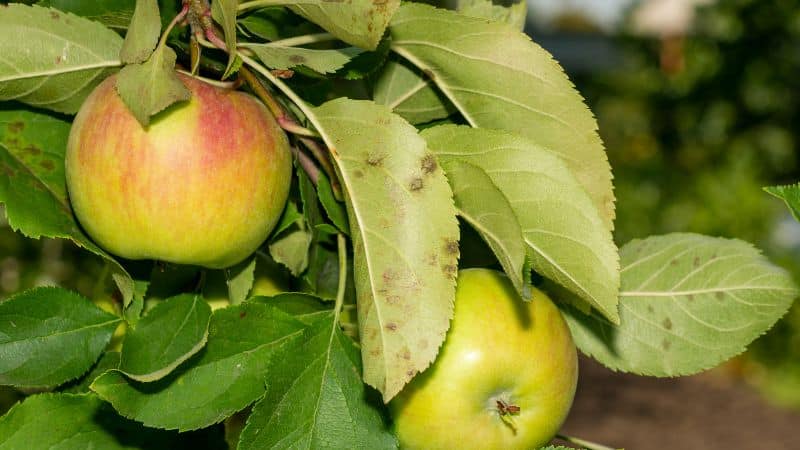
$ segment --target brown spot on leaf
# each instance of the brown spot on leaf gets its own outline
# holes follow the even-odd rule
[[[354,177],[359,178],[363,178],[364,174],[361,170],[355,169],[353,172]]]
[[[407,377],[410,379],[414,377],[417,372],[416,370],[411,369],[406,372]]]
[[[652,314],[654,313],[654,309],[653,309],[652,305],[648,305],[647,307],[647,311]]]
[[[57,64],[57,65],[61,63],[62,62],[62,58],[59,54],[59,56],[56,56],[55,60],[55,64]]]
[[[434,72],[429,69],[423,69],[423,73],[427,76],[432,80],[436,80],[436,76]]]
[[[696,267],[694,268],[699,267],[700,263],[700,259],[697,255],[693,260],[693,266]]]
[[[663,327],[667,330],[671,330],[673,325],[670,319],[671,318],[665,318],[662,324],[663,324]]]
[[[289,56],[289,60],[294,64],[302,64],[306,62],[306,58],[301,55],[294,54]]]
[[[664,339],[661,344],[662,347],[664,351],[669,351],[669,350],[671,346],[671,342],[665,339]]]
[[[369,165],[375,167],[380,167],[382,164],[385,157],[385,155],[380,155],[370,154],[365,162]]]
[[[42,153],[41,149],[35,146],[31,145],[29,145],[23,149],[25,152],[33,156],[37,156],[41,154]]]
[[[3,165],[0,165],[0,172],[2,172],[6,177],[10,178],[14,176],[15,176],[15,172],[12,168],[5,164],[1,164]]]
[[[385,328],[390,331],[396,331],[397,329],[397,324],[393,322],[390,322],[385,325]]]
[[[457,240],[453,239],[445,239],[445,242],[444,249],[447,254],[454,255],[458,255],[459,253],[459,244]]]
[[[246,317],[247,313],[245,311],[241,311],[239,314],[239,318],[242,319]]]
[[[693,294],[689,294],[687,295],[687,299],[689,302],[693,302],[694,300],[694,296]]]
[[[60,18],[60,16],[58,12],[54,11],[50,11],[50,17],[54,20],[59,20]]]
[[[718,291],[716,292],[715,293],[715,298],[720,301],[722,301],[723,300],[725,296],[724,292]]]
[[[25,126],[24,122],[19,121],[10,122],[7,126],[8,131],[12,133],[17,133],[21,131],[25,128]]]
[[[386,302],[391,305],[395,305],[401,303],[402,299],[399,295],[386,295]]]
[[[457,265],[445,265],[441,268],[445,276],[450,278],[455,279],[457,274]]]
[[[50,171],[51,171],[55,168],[55,164],[53,161],[49,160],[44,160],[40,162],[40,166],[44,169]]]
[[[423,180],[418,177],[413,179],[409,185],[409,189],[413,192],[418,191],[423,188],[424,184],[423,185]]]
[[[421,168],[424,173],[429,174],[435,171],[437,167],[437,163],[435,157],[431,154],[427,154],[421,161]]]
[[[401,358],[405,360],[410,360],[411,358],[411,353],[409,349],[407,348],[405,348],[401,354]]]
[[[670,265],[674,265],[673,266],[678,264],[678,260],[677,259],[673,259],[670,261]]]

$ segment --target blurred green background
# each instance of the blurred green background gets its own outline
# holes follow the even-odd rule
[[[794,222],[782,203],[762,191],[762,186],[800,181],[800,163],[797,149],[800,133],[800,0],[644,1],[574,1],[560,2],[530,0],[527,32],[561,61],[596,115],[614,172],[617,200],[616,241],[621,245],[633,238],[676,231],[688,231],[744,239],[757,245],[774,261],[792,271],[800,281],[800,225]],[[58,284],[91,295],[97,286],[102,261],[60,240],[30,241],[11,231],[0,213],[0,298],[35,285]],[[748,380],[775,404],[800,409],[800,302],[782,321],[754,344],[747,354],[722,368],[728,374]],[[669,16],[657,9],[668,3],[684,5],[679,20],[669,22]]]

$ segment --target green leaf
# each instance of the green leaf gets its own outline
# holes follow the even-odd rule
[[[303,215],[299,211],[296,204],[292,200],[288,201],[276,226],[272,233],[273,236],[277,236],[299,221],[303,219]]]
[[[59,390],[66,393],[72,393],[76,394],[83,393],[91,393],[90,384],[101,375],[110,370],[116,369],[119,367],[120,359],[120,352],[105,352],[100,359],[89,372],[74,382],[69,384],[64,388]]]
[[[344,42],[368,50],[376,49],[392,16],[400,5],[400,0],[386,0],[382,1],[364,0],[354,0],[346,2],[338,2],[326,0],[289,0],[285,3],[294,12],[317,24]]]
[[[114,32],[95,22],[49,8],[11,4],[0,9],[0,101],[15,100],[38,107],[65,113],[75,113],[93,88],[110,73],[110,69],[121,65],[118,56],[123,40]]]
[[[390,27],[393,50],[429,75],[472,126],[506,130],[528,137],[532,142],[561,156],[593,201],[608,229],[613,230],[614,202],[610,167],[597,131],[596,121],[561,68],[545,50],[530,41],[527,36],[505,24],[469,17],[450,11],[436,9],[423,4],[405,3],[397,12]]]
[[[132,379],[144,382],[150,382],[163,378],[185,361],[202,349],[208,338],[208,327],[212,309],[200,295],[184,294],[160,302],[139,321],[136,327],[128,331],[123,342],[119,370]]]
[[[232,267],[225,269],[226,282],[228,289],[228,297],[231,304],[238,304],[246,300],[253,286],[255,278],[256,258],[252,257]]]
[[[269,245],[270,256],[277,262],[287,267],[294,276],[298,276],[308,267],[308,254],[310,245],[312,241],[312,233],[306,227],[302,219],[296,222],[280,234],[274,237]]]
[[[42,394],[30,397],[10,410],[8,414],[0,418],[0,450],[34,449],[101,448],[110,450],[128,448],[122,446],[112,432],[95,419],[98,414],[111,412],[103,402],[94,395],[56,394]]]
[[[328,49],[324,50],[310,49],[272,44],[260,44],[244,43],[239,45],[252,50],[265,65],[272,69],[290,69],[301,65],[323,74],[335,72],[346,64],[355,56],[363,51],[353,47],[338,49]]]
[[[60,11],[71,13],[93,21],[98,22],[107,27],[120,30],[127,29],[133,16],[136,0],[44,0],[37,3],[38,6],[47,7],[51,7]]]
[[[67,196],[64,169],[64,156],[71,123],[42,113],[33,111],[0,109],[0,180],[0,203],[5,204],[5,214],[12,229],[34,239],[45,237],[69,239],[77,245],[109,261],[112,265],[113,276],[122,291],[126,306],[132,301],[135,288],[135,283],[125,269],[109,255],[93,243],[82,231],[73,216]]]
[[[16,295],[0,303],[0,384],[22,387],[53,387],[78,377],[89,370],[105,348],[120,321],[117,317],[102,310],[80,295],[60,288],[36,288]]]
[[[321,317],[327,317],[332,310],[330,302],[325,302],[316,296],[298,292],[287,292],[268,297],[260,296],[251,298],[248,301],[260,303],[279,309],[291,315],[298,320],[308,325],[312,323]]]
[[[742,352],[749,343],[769,329],[784,314],[798,295],[798,291],[787,272],[773,265],[754,248],[745,242],[690,234],[669,234],[630,242],[621,249],[622,285],[620,296],[620,326],[613,326],[603,319],[568,309],[566,316],[576,343],[581,350],[612,369],[654,376],[677,376],[693,374],[714,366]]]
[[[285,349],[287,357],[277,360],[271,372],[270,383],[265,396],[254,407],[240,438],[238,449],[293,448],[351,448],[378,449],[397,448],[398,444],[385,425],[379,409],[380,401],[370,397],[367,388],[361,380],[359,353],[350,339],[342,334],[334,314],[330,311],[311,325],[302,338]]]
[[[161,30],[161,25],[159,9],[157,0],[137,0],[134,12],[120,52],[120,58],[122,62],[126,64],[135,63],[141,63],[145,61],[150,57],[158,42]]]
[[[537,272],[565,287],[590,304],[615,323],[619,320],[617,309],[619,284],[618,253],[610,232],[604,225],[593,203],[564,163],[556,154],[541,148],[525,138],[505,131],[472,128],[464,126],[446,125],[427,129],[422,134],[431,149],[444,164],[454,160],[470,163],[482,169],[509,201],[520,224],[531,264]]]
[[[236,60],[236,51],[237,47],[236,36],[236,25],[238,0],[214,0],[211,5],[212,16],[214,20],[222,26],[225,41],[229,55],[225,72],[222,78],[225,79],[234,72],[234,64]]]
[[[120,72],[116,81],[116,89],[122,99],[131,112],[144,127],[150,123],[150,117],[161,111],[176,102],[188,100],[191,95],[189,91],[178,77],[174,69],[176,58],[175,52],[167,46],[158,47],[145,63],[127,65]]]
[[[428,367],[437,354],[452,317],[458,254],[458,225],[451,192],[443,172],[413,127],[385,107],[369,102],[340,98],[326,103],[312,111],[333,157],[344,189],[354,250],[354,267],[365,382],[377,388],[387,402],[417,373]]]
[[[793,184],[795,185],[773,186],[763,188],[768,193],[783,200],[795,219],[795,220],[800,221],[800,184]]]
[[[499,22],[503,22],[507,23],[518,30],[522,30],[525,25],[527,10],[527,2],[524,0],[513,0],[500,2],[489,0],[455,0],[454,9],[462,14],[473,17],[490,19]]]
[[[106,403],[93,394],[39,394],[27,398],[21,403],[12,408],[6,415],[0,418],[0,450],[55,449],[152,450],[169,450],[181,448],[195,448],[194,442],[203,442],[203,449],[221,449],[223,443],[211,433],[200,434],[195,436],[149,429],[121,417]]]
[[[531,299],[530,276],[524,272],[531,270],[526,265],[526,246],[521,227],[510,202],[485,171],[474,165],[455,158],[449,159],[445,158],[442,162],[448,180],[452,188],[459,215],[477,231],[492,250],[517,291],[523,299]]]
[[[439,91],[433,85],[432,81],[424,76],[419,70],[415,70],[400,61],[390,60],[385,65],[377,79],[374,91],[374,98],[377,103],[386,105],[413,125],[447,117],[456,110],[452,103]]]
[[[333,193],[332,187],[328,178],[324,173],[320,173],[317,184],[318,199],[329,218],[339,231],[345,234],[349,234],[349,226],[346,209],[344,204],[337,201]]]
[[[145,384],[126,379],[120,372],[112,371],[101,376],[91,385],[92,389],[124,416],[156,428],[187,430],[202,428],[221,421],[262,396],[268,382],[268,367],[276,351],[292,340],[300,338],[304,328],[303,323],[276,309],[259,303],[247,302],[219,310],[212,315],[207,344],[204,350],[161,380]]]

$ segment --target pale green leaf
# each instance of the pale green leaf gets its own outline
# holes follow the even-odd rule
[[[538,146],[528,139],[505,131],[472,128],[465,126],[445,125],[426,129],[422,134],[431,149],[444,164],[452,160],[470,163],[482,169],[509,201],[520,224],[532,266],[537,272],[570,290],[614,322],[618,321],[617,305],[619,285],[618,254],[610,232],[604,225],[593,203],[564,163],[557,155]]]
[[[158,47],[145,63],[127,65],[120,72],[116,81],[116,89],[123,101],[142,126],[147,126],[150,122],[150,117],[163,110],[175,102],[188,100],[191,95],[189,91],[178,77],[174,69],[176,58],[175,52],[167,46]]]
[[[796,184],[792,185],[763,187],[765,191],[774,196],[783,200],[791,213],[795,219],[795,220],[800,221],[800,184]]]
[[[278,235],[273,238],[269,245],[270,256],[277,262],[287,267],[294,276],[298,276],[308,267],[308,254],[312,239],[312,233],[306,229],[303,220],[299,220]]]
[[[40,112],[0,109],[0,203],[4,204],[5,214],[12,229],[34,239],[45,237],[69,239],[77,245],[111,262],[113,275],[123,294],[126,306],[133,299],[134,282],[124,269],[109,255],[93,243],[82,231],[73,216],[67,196],[64,169],[64,156],[71,123]]]
[[[234,64],[236,60],[236,51],[237,47],[236,36],[236,25],[238,0],[214,0],[211,4],[212,18],[223,27],[224,38],[229,56],[225,72],[223,75],[223,80],[234,72]]]
[[[272,69],[290,69],[302,65],[320,73],[332,73],[341,68],[355,56],[363,51],[353,47],[338,49],[327,49],[323,50],[286,46],[275,44],[253,44],[249,43],[239,45],[253,51],[266,66]]]
[[[596,121],[561,68],[546,51],[534,43],[524,34],[503,23],[492,22],[420,4],[406,3],[399,9],[390,26],[392,49],[428,74],[472,126],[507,130],[528,137],[534,143],[558,154],[567,164],[595,204],[606,227],[613,230],[614,202],[610,167],[597,131]]]
[[[459,233],[452,193],[443,172],[415,129],[386,107],[369,102],[339,98],[312,110],[319,129],[329,147],[344,188],[354,251],[354,267],[365,382],[377,388],[387,402],[417,373],[429,366],[438,352],[452,317],[457,267]]]
[[[93,21],[98,22],[110,28],[121,30],[127,29],[133,16],[136,0],[43,0],[36,3],[39,6],[51,7],[64,12],[70,12],[74,14]]]
[[[527,2],[524,0],[507,0],[503,1],[493,0],[451,0],[447,2],[452,5],[452,9],[456,10],[462,14],[480,18],[484,18],[507,23],[516,29],[522,30],[525,25],[527,10]]]
[[[334,1],[326,0],[288,0],[284,3],[294,12],[317,24],[344,42],[368,50],[376,49],[392,16],[400,5],[400,0],[383,0],[379,1],[369,0]]]
[[[126,34],[120,53],[120,58],[122,62],[126,64],[133,63],[141,63],[147,60],[154,50],[159,39],[161,28],[160,14],[157,0],[137,0],[135,10]]]
[[[302,338],[285,349],[287,357],[276,360],[270,374],[270,383],[265,397],[256,404],[241,435],[238,449],[295,448],[300,449],[333,448],[388,449],[397,448],[397,442],[381,418],[380,400],[372,397],[360,377],[360,356],[352,341],[341,333],[335,315],[329,311],[314,321]]]
[[[11,4],[0,8],[0,88],[0,101],[15,100],[34,106],[66,113],[75,113],[93,88],[110,73],[110,69],[121,65],[118,56],[123,41],[116,33],[99,24],[74,15],[48,8]]]
[[[228,289],[228,298],[231,304],[238,304],[246,300],[253,286],[255,278],[256,261],[256,257],[251,257],[232,267],[225,269],[226,282]]]
[[[208,338],[208,326],[211,315],[211,308],[200,295],[184,294],[161,301],[139,321],[136,327],[126,333],[121,353],[119,370],[132,379],[144,382],[151,382],[165,377],[182,363],[202,349]]]
[[[439,91],[435,87],[432,81],[426,77],[418,70],[411,69],[406,63],[394,60],[388,60],[378,77],[374,89],[374,99],[377,103],[389,106],[395,112],[413,124],[423,123],[447,117],[456,110],[452,103]]]
[[[18,294],[0,302],[0,385],[13,385],[19,387],[53,387],[78,377],[88,371],[101,354],[119,323],[119,318],[100,309],[87,299],[75,293],[59,288],[37,288]]]
[[[531,293],[530,284],[525,280],[529,278],[524,272],[526,268],[526,246],[521,227],[510,202],[482,168],[455,158],[444,158],[442,164],[452,189],[459,215],[480,234],[483,239],[492,250],[520,296],[525,299],[530,299]]]
[[[156,428],[186,430],[202,428],[221,421],[262,396],[269,381],[268,368],[275,352],[290,341],[300,338],[304,329],[303,323],[276,309],[259,303],[246,302],[215,311],[211,319],[207,344],[203,351],[180,366],[166,377],[151,383],[140,383],[126,378],[118,371],[107,372],[92,383],[91,388],[112,405],[122,415]]]
[[[612,369],[654,376],[676,376],[693,374],[714,366],[742,352],[749,343],[769,329],[788,309],[799,293],[788,272],[773,265],[757,250],[745,242],[692,234],[672,234],[633,241],[621,248],[622,284],[620,295],[620,325],[614,326],[601,318],[586,315],[569,308],[566,316],[576,343],[581,350]]]

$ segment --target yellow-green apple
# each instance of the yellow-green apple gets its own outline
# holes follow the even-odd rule
[[[130,259],[151,259],[216,268],[228,267],[242,260],[262,243],[278,220],[288,195],[291,173],[291,155],[287,138],[266,108],[250,95],[212,85],[191,77],[178,74],[192,95],[191,100],[177,104],[156,116],[148,127],[142,127],[122,102],[115,89],[116,76],[108,77],[90,94],[75,118],[69,137],[66,155],[66,180],[71,203],[76,216],[90,237],[109,252]]]
[[[557,432],[567,415],[572,403],[577,381],[577,352],[568,328],[559,311],[544,293],[534,289],[532,301],[525,303],[517,294],[508,278],[499,272],[483,269],[461,270],[458,276],[454,316],[444,344],[432,366],[412,380],[390,404],[395,427],[402,449],[535,449],[547,444]]]

